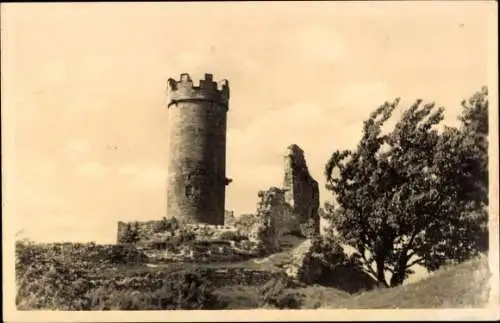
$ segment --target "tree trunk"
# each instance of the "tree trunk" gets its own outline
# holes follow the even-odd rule
[[[389,287],[389,285],[387,283],[385,276],[385,270],[384,272],[385,266],[385,262],[383,257],[381,257],[376,261],[377,273],[377,279],[380,283],[384,284],[385,287]]]
[[[395,269],[394,273],[391,278],[390,282],[390,286],[393,287],[401,285],[404,281],[405,279],[405,275],[406,265],[408,260],[406,256],[401,256],[401,257],[396,268]]]
[[[400,285],[404,282],[405,278],[405,275],[404,270],[402,270],[398,268],[392,276],[390,282],[390,287],[395,287]]]
[[[377,280],[382,283],[387,287],[390,287],[386,280],[385,275],[385,261],[388,254],[392,245],[393,239],[386,233],[377,243],[375,250],[375,258],[377,270]]]

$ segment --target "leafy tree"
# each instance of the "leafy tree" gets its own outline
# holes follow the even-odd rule
[[[489,202],[488,195],[489,182],[488,161],[488,134],[489,130],[488,119],[488,91],[487,87],[483,87],[480,91],[476,93],[468,100],[462,101],[462,113],[459,118],[460,122],[460,139],[462,156],[461,165],[465,171],[456,176],[457,186],[462,189],[459,191],[461,200],[467,201],[466,209],[466,213],[471,217],[471,221],[475,221],[482,224],[475,236],[480,250],[485,252],[488,248],[488,228],[487,224],[488,216],[488,206]]]
[[[477,158],[472,152],[470,138],[485,138],[476,134],[484,130],[484,119],[481,112],[487,104],[487,93],[483,91],[464,104],[464,121],[461,129],[447,127],[441,134],[436,128],[442,120],[444,109],[435,107],[434,103],[422,104],[422,100],[418,100],[405,111],[392,130],[384,134],[382,128],[399,104],[399,98],[391,103],[387,102],[375,110],[364,123],[362,137],[355,150],[334,151],[326,166],[327,188],[335,194],[338,206],[329,210],[327,218],[334,224],[336,232],[343,242],[355,248],[354,258],[380,282],[387,286],[401,285],[412,271],[413,266],[419,264],[432,271],[451,261],[461,261],[475,255],[481,249],[477,237],[484,222],[484,216],[471,216],[471,210],[479,211],[478,204],[485,203],[485,191],[476,191],[475,187],[484,184],[484,157]],[[386,273],[391,275],[390,281],[386,281]]]
[[[256,215],[248,213],[249,214],[242,214],[234,219],[233,225],[243,232],[249,233],[251,230],[252,226],[256,223],[258,219]]]
[[[322,255],[322,259],[327,265],[332,266],[348,263],[348,258],[343,249],[340,243],[335,239],[333,235],[326,235],[324,236],[316,236],[312,239],[311,250],[312,253]]]
[[[300,224],[300,231],[302,236],[308,239],[312,238],[318,235],[317,225],[316,221],[312,218],[309,218],[308,221],[304,222],[305,223]]]

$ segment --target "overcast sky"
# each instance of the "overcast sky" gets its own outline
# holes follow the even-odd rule
[[[2,4],[2,127],[3,187],[6,227],[11,232],[22,230],[24,236],[38,240],[73,240],[115,242],[117,221],[159,219],[166,213],[166,179],[168,151],[166,95],[166,80],[188,71],[196,81],[206,72],[213,73],[216,80],[229,79],[231,91],[227,138],[227,176],[233,179],[226,193],[226,207],[237,214],[255,211],[258,190],[281,185],[283,180],[283,158],[286,146],[293,143],[303,148],[310,171],[320,185],[322,202],[332,197],[324,187],[323,166],[334,149],[352,148],[359,139],[363,121],[373,109],[387,100],[401,97],[404,106],[420,97],[446,107],[446,124],[454,124],[462,100],[488,83],[496,69],[491,63],[492,38],[497,34],[491,27],[493,23],[492,6],[476,0],[472,5],[465,2],[383,3],[231,3],[121,3]]]

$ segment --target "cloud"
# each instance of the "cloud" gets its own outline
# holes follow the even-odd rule
[[[33,186],[29,185],[23,185],[19,182],[19,186],[16,190],[16,201],[20,203],[24,206],[27,205],[34,209],[39,208],[54,207],[58,207],[66,203],[62,197],[50,194],[47,194]]]
[[[108,174],[108,169],[104,166],[101,164],[97,162],[85,162],[77,167],[76,169],[76,173],[78,176],[89,177],[101,177]]]
[[[355,110],[363,112],[368,116],[371,111],[367,111],[367,107],[375,108],[386,101],[394,99],[395,98],[390,97],[390,92],[387,83],[381,80],[363,80],[365,81],[356,80],[340,86],[338,89],[336,96],[336,100],[337,104],[349,107],[349,110],[343,112],[347,112]],[[355,101],[356,105],[352,105]],[[360,99],[353,99],[355,98],[362,98]]]
[[[286,43],[294,54],[297,54],[304,59],[316,62],[336,63],[344,59],[348,53],[348,49],[343,40],[332,30],[325,29],[325,27],[316,25],[310,25],[308,26],[297,26],[297,30],[288,36],[286,40]]]
[[[82,154],[86,154],[90,152],[90,145],[88,141],[81,139],[75,138],[71,138],[73,139],[68,139],[67,144],[67,150],[71,153]]]
[[[122,176],[125,176],[129,179],[136,185],[143,187],[150,188],[160,188],[165,186],[167,177],[167,168],[163,167],[147,165],[121,165],[116,168],[116,173]]]
[[[243,129],[230,129],[228,133],[228,140],[232,141],[239,146],[247,147],[250,149],[244,149],[241,153],[252,155],[256,155],[256,150],[260,156],[265,151],[270,153],[275,152],[279,146],[284,153],[286,145],[291,144],[294,138],[304,137],[305,133],[313,127],[321,126],[326,123],[327,116],[324,108],[314,103],[302,102],[280,109],[268,110],[264,113],[256,120]]]

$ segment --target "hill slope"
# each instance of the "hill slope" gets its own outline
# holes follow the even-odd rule
[[[389,308],[476,308],[485,307],[488,302],[490,286],[490,274],[487,256],[482,256],[472,260],[458,265],[445,268],[426,278],[415,283],[388,289],[380,289],[358,294],[351,297],[330,299],[322,303],[321,308],[362,308],[366,309]],[[315,302],[308,299],[306,305]],[[315,293],[308,293],[311,297]]]

